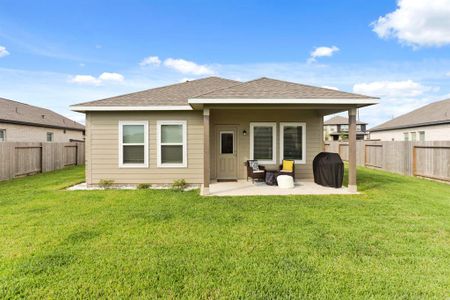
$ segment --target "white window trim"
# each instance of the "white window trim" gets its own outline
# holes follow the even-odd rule
[[[425,131],[421,131],[417,132],[419,133],[419,141],[426,141],[425,136]],[[423,135],[423,140],[421,140],[421,138]]]
[[[254,158],[254,127],[264,126],[265,127],[272,127],[272,145],[273,149],[272,156],[272,160],[258,160],[258,163],[263,164],[275,164],[277,163],[276,158],[277,158],[276,153],[276,145],[277,137],[276,122],[251,122],[250,125],[250,159],[253,160]]]
[[[54,133],[52,132],[46,132],[46,142],[50,142],[54,142]],[[51,139],[52,140],[48,141],[48,137],[50,133]]]
[[[294,160],[296,164],[305,164],[306,162],[306,123],[302,122],[280,122],[280,152],[281,162],[284,158],[284,133],[283,131],[285,126],[302,126],[302,160]]]
[[[403,140],[406,141],[410,141],[409,134],[409,132],[403,132]]]
[[[187,168],[187,120],[162,120],[157,122],[157,168]],[[175,163],[162,163],[161,146],[165,145],[183,145],[183,162],[174,164]],[[161,143],[161,125],[182,125],[182,133],[183,137],[182,139],[182,143]]]
[[[119,151],[119,156],[118,160],[119,168],[148,168],[148,121],[119,121],[119,131],[118,129],[119,135],[118,143]],[[140,164],[135,164],[123,163],[123,146],[126,145],[130,146],[137,145],[141,146],[143,143],[129,143],[123,144],[123,125],[144,125],[144,163]]]

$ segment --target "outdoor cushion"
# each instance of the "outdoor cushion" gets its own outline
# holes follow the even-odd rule
[[[259,171],[259,168],[258,161],[254,160],[250,160],[249,163],[250,167],[254,170],[252,171],[255,172]]]
[[[282,171],[287,172],[292,172],[293,170],[294,162],[289,160],[283,160],[282,167]]]

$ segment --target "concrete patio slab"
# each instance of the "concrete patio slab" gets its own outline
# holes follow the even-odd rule
[[[274,195],[327,195],[350,194],[359,194],[349,191],[348,187],[336,188],[326,187],[318,185],[311,180],[295,181],[295,187],[291,189],[283,189],[276,186],[271,186],[267,185],[263,182],[257,182],[253,183],[250,181],[241,180],[236,182],[213,182],[210,184],[208,196],[251,196]]]

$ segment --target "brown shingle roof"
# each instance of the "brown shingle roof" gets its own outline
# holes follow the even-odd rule
[[[324,122],[324,125],[345,125],[349,124],[348,118],[347,118],[340,116],[336,116]],[[361,121],[357,121],[357,124],[363,125],[364,124],[368,124],[366,123]]]
[[[197,96],[196,99],[281,99],[378,99],[372,97],[324,88],[301,84],[262,77],[258,79],[231,86],[223,89],[214,91]]]
[[[234,98],[249,99],[257,99],[261,98],[268,99],[378,99],[372,97],[306,85],[266,78],[262,78],[242,83],[238,81],[226,79],[218,77],[209,77],[205,78],[161,87],[99,100],[81,103],[72,106],[80,106],[104,107],[113,106],[123,107],[132,106],[188,106],[188,99],[230,99]]]
[[[133,93],[118,96],[100,100],[76,104],[82,106],[171,106],[188,105],[188,99],[211,91],[228,87],[238,84],[241,82],[217,77],[208,77],[202,79],[194,80],[176,84],[150,89]]]
[[[38,107],[15,101],[3,98],[0,98],[0,123],[3,122],[32,125],[56,128],[79,130],[84,130],[84,126],[74,121],[52,111],[44,108]]]
[[[393,119],[384,123],[373,128],[369,129],[369,131],[380,131],[394,129],[407,128],[421,126],[434,125],[439,124],[450,123],[450,99],[446,99],[432,103],[417,109]]]

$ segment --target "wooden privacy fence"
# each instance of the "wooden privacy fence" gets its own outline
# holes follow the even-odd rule
[[[35,143],[13,142],[2,142],[0,145],[0,181],[33,174],[61,169],[67,166],[74,165],[82,165],[85,161],[85,148],[84,143],[80,142],[60,143]]]
[[[381,169],[410,176],[418,176],[447,181],[450,181],[450,141],[436,141],[422,142],[400,141],[357,141],[357,163],[358,165]],[[331,141],[324,144],[324,150],[330,152],[335,152],[339,154],[343,160],[348,160],[348,142]]]

